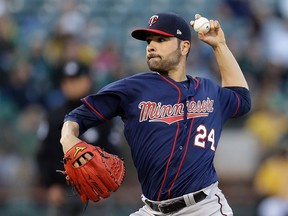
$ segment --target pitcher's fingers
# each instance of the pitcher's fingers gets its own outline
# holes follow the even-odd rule
[[[74,165],[73,163],[74,167],[79,167],[79,163],[76,161],[75,163],[74,161]]]
[[[80,157],[79,160],[81,164],[82,165],[86,163],[87,161],[84,157]]]
[[[219,29],[220,28],[220,24],[218,20],[215,20],[214,23],[216,29]]]
[[[212,20],[209,20],[210,28],[210,32],[214,32],[215,28],[215,25],[214,20],[210,19]]]
[[[87,152],[84,156],[88,162],[90,159],[92,159],[92,155],[91,155],[88,153]]]
[[[190,24],[193,28],[195,21],[193,20],[191,20],[190,23]]]
[[[195,13],[195,20],[200,18],[201,16],[201,15],[197,13],[196,15]]]

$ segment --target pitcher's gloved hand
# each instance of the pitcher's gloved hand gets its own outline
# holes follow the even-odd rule
[[[124,161],[117,156],[106,152],[98,147],[92,145],[85,142],[80,142],[67,151],[64,157],[64,164],[66,179],[68,183],[74,187],[80,196],[81,200],[86,203],[90,200],[94,202],[97,202],[103,198],[110,197],[111,193],[116,191],[122,183],[125,175],[125,166]]]

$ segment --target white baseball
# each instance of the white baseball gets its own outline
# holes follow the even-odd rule
[[[194,27],[193,25],[195,31],[198,32],[203,32],[205,35],[210,29],[210,24],[208,19],[204,17],[200,17],[200,18],[195,20],[194,25]]]

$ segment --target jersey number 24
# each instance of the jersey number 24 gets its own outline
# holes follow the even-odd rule
[[[213,151],[215,151],[215,131],[213,128],[208,134],[207,128],[203,125],[199,125],[197,128],[197,132],[198,132],[196,136],[195,135],[194,144],[195,146],[203,148],[206,148],[206,143],[209,142],[211,144],[210,149]]]

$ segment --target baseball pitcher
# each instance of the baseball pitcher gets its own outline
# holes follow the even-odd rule
[[[112,83],[103,88],[97,93],[89,95],[82,99],[83,104],[68,114],[65,118],[62,130],[61,142],[65,156],[66,179],[76,188],[84,202],[91,200],[95,202],[107,197],[121,185],[125,172],[124,162],[116,156],[105,152],[100,149],[94,149],[77,137],[89,128],[106,122],[116,116],[120,116],[124,124],[124,133],[130,148],[133,161],[137,171],[142,190],[143,207],[129,216],[137,216],[168,215],[179,216],[234,215],[224,195],[218,187],[218,180],[213,161],[224,123],[230,118],[241,117],[251,109],[251,101],[247,83],[237,62],[227,46],[220,24],[217,20],[209,20],[209,31],[205,33],[198,31],[198,39],[210,45],[215,55],[219,68],[222,80],[221,86],[206,78],[194,77],[186,74],[186,62],[191,46],[191,28],[194,24],[194,20],[189,24],[177,14],[164,12],[153,15],[148,21],[147,28],[136,29],[132,33],[132,37],[147,43],[146,52],[146,61],[151,71],[139,73]],[[200,15],[196,13],[195,20],[200,19]]]

